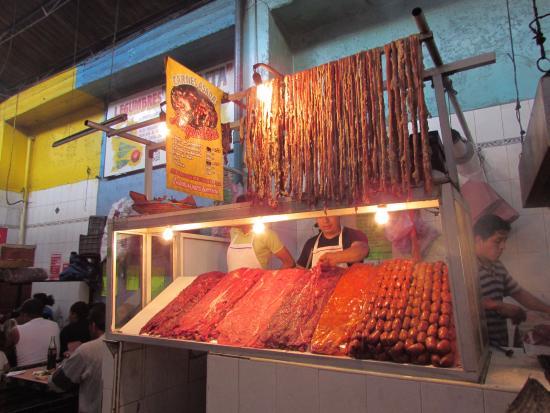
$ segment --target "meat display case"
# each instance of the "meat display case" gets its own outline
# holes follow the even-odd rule
[[[138,334],[140,330],[155,314],[169,303],[201,273],[215,270],[226,271],[225,254],[229,241],[220,229],[224,227],[262,222],[274,224],[331,215],[351,217],[375,213],[379,204],[348,207],[333,207],[317,209],[290,202],[282,202],[276,210],[256,206],[246,203],[218,206],[157,215],[120,218],[109,223],[110,245],[109,261],[108,318],[106,338],[110,340],[181,348],[247,358],[275,360],[312,365],[318,365],[349,370],[364,370],[403,375],[478,382],[482,380],[488,360],[487,339],[480,307],[480,297],[470,220],[466,205],[460,194],[450,182],[436,187],[431,197],[414,197],[415,201],[386,204],[388,211],[415,210],[427,210],[437,213],[441,225],[442,259],[448,266],[460,362],[458,367],[447,368],[340,357],[285,350],[235,347],[206,342],[165,338]],[[173,240],[162,241],[162,233],[169,228],[173,231]]]

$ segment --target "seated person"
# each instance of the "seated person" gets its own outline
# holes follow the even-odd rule
[[[22,321],[10,331],[9,344],[15,345],[17,360],[17,366],[22,366],[34,364],[42,362],[46,362],[49,344],[52,337],[55,337],[56,346],[59,350],[59,328],[57,323],[43,318],[43,305],[41,301],[36,299],[29,299],[24,302],[19,310],[20,314],[19,319]]]
[[[346,227],[342,227],[340,223],[340,217],[336,216],[327,216],[318,218],[316,222],[320,230],[319,235],[310,238],[304,245],[301,255],[297,262],[298,266],[304,268],[311,268],[319,264],[324,267],[332,267],[337,266],[346,267],[354,263],[362,261],[369,254],[368,240],[366,235],[362,232],[358,230]]]
[[[74,303],[70,308],[69,319],[69,324],[62,329],[60,335],[60,354],[65,357],[68,350],[71,354],[75,350],[77,346],[90,340],[87,316],[89,311],[88,306],[89,305],[82,301]]]
[[[550,314],[550,306],[546,304],[522,288],[510,275],[499,259],[504,250],[507,238],[511,229],[510,224],[499,217],[494,215],[485,215],[478,219],[474,227],[475,252],[477,257],[482,298],[482,305],[486,312],[486,319],[490,344],[508,346],[508,332],[506,319],[511,319],[514,324],[518,324],[526,319],[526,314],[522,307],[516,305],[503,302],[504,296],[509,296],[528,309],[544,312]]]
[[[252,231],[252,225],[243,225],[230,228],[230,235],[231,242],[227,251],[227,266],[229,271],[244,267],[251,268],[261,268],[265,269],[268,267],[270,258],[274,255],[282,262],[282,268],[291,268],[295,266],[294,259],[288,250],[281,241],[276,233],[267,227],[262,233],[256,234]],[[246,198],[243,196],[237,197],[237,202],[245,202]]]
[[[44,314],[42,314],[44,318],[49,320],[53,320],[53,311],[51,307],[55,304],[55,301],[52,295],[48,295],[44,293],[37,293],[33,295],[33,299],[37,299],[42,302],[43,306],[44,306],[43,313]]]
[[[64,360],[60,366],[49,379],[48,385],[54,390],[60,392],[69,390],[79,385],[79,407],[78,411],[81,413],[98,413],[101,411],[102,395],[102,363],[104,347],[103,337],[105,329],[105,304],[101,303],[97,303],[91,307],[88,318],[90,336],[92,340],[79,346],[70,357]]]

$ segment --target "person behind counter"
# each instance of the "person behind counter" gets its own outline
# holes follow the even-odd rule
[[[311,268],[319,264],[324,267],[340,266],[345,267],[357,262],[361,262],[369,253],[368,240],[367,236],[362,232],[358,230],[346,227],[342,227],[340,223],[340,217],[335,216],[318,217],[316,221],[320,231],[319,235],[312,237],[305,243],[297,265],[303,268]]]
[[[22,366],[29,365],[46,361],[49,343],[52,337],[55,337],[56,347],[59,348],[59,327],[57,323],[43,318],[43,304],[40,300],[32,298],[25,301],[19,310],[20,316],[19,315],[20,323],[10,331],[8,340],[10,345],[14,345],[17,359],[17,366]]]
[[[270,258],[274,255],[282,262],[282,268],[291,268],[295,266],[294,259],[288,250],[281,241],[276,233],[267,227],[262,233],[255,234],[250,224],[231,228],[230,235],[231,242],[227,251],[227,266],[229,271],[244,267],[251,268],[261,268],[265,269],[268,267]],[[238,197],[236,202],[245,202],[246,198],[242,195]]]
[[[499,217],[494,215],[486,215],[478,219],[474,227],[475,252],[477,257],[482,298],[482,304],[486,312],[486,318],[490,344],[508,346],[508,332],[506,319],[511,319],[514,324],[518,324],[526,319],[526,313],[522,307],[502,301],[505,296],[509,296],[528,309],[543,312],[550,314],[550,306],[546,304],[522,288],[510,275],[499,259],[503,252],[511,228],[510,224]]]
[[[97,303],[91,307],[88,318],[90,336],[93,340],[79,346],[69,358],[64,360],[60,366],[49,379],[48,383],[51,389],[58,392],[67,391],[79,384],[79,413],[98,413],[101,411],[102,391],[102,380],[103,336],[105,329],[105,304],[101,303]]]

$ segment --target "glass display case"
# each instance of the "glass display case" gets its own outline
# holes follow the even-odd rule
[[[452,184],[446,183],[437,187],[432,197],[416,196],[414,201],[345,207],[331,206],[318,209],[290,202],[281,202],[276,209],[243,203],[197,209],[171,213],[120,218],[109,223],[111,247],[108,257],[109,279],[107,339],[207,351],[235,356],[278,360],[299,363],[337,367],[342,369],[378,371],[395,374],[454,379],[476,382],[481,380],[488,360],[487,340],[480,303],[480,297],[470,220],[466,204]],[[229,226],[267,224],[278,234],[293,256],[297,258],[305,241],[318,232],[314,225],[316,217],[336,215],[341,217],[343,225],[360,229],[368,235],[371,251],[365,262],[379,265],[398,257],[411,259],[411,248],[389,244],[386,230],[373,224],[373,216],[383,209],[391,215],[400,211],[417,211],[418,215],[435,234],[423,247],[423,262],[445,262],[449,276],[444,275],[443,285],[448,284],[452,301],[452,322],[457,362],[450,368],[434,367],[425,363],[413,363],[410,357],[400,364],[383,358],[340,356],[284,349],[250,347],[220,344],[215,339],[166,337],[140,333],[143,327],[160,311],[164,309],[201,274],[213,271],[227,272],[226,251],[229,244]],[[278,263],[274,261],[271,265],[276,269]]]

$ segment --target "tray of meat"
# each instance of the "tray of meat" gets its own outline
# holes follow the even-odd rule
[[[526,354],[533,356],[544,355],[550,355],[550,324],[539,324],[525,334],[524,339],[524,347]]]

